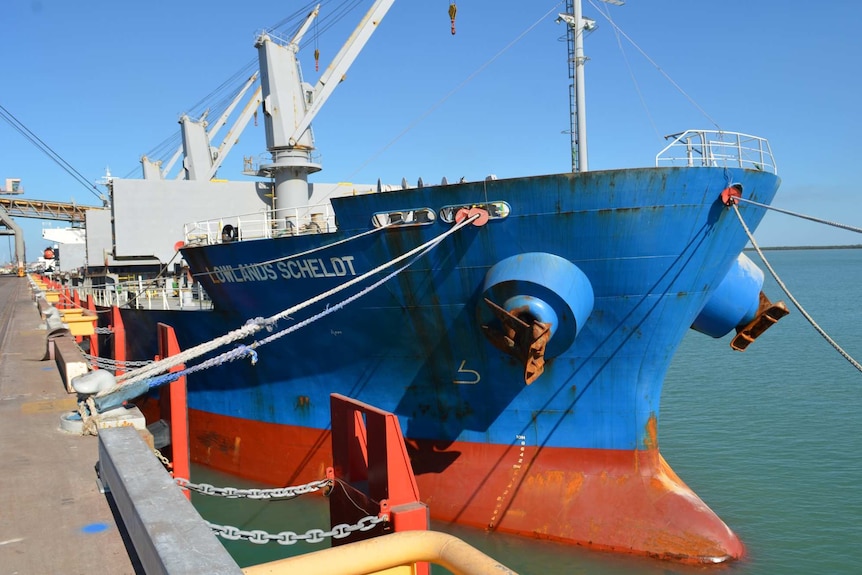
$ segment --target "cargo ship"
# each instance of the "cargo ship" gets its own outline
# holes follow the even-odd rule
[[[732,345],[741,351],[780,315],[761,290],[764,275],[741,253],[749,240],[732,207],[736,196],[756,201],[739,209],[746,226],[755,229],[780,186],[775,162],[766,139],[737,132],[690,130],[674,135],[649,168],[588,171],[583,116],[572,114],[574,170],[557,174],[427,185],[320,186],[307,178],[320,170],[310,123],[394,0],[377,0],[316,86],[304,83],[295,54],[316,10],[288,43],[262,33],[258,39],[261,103],[270,158],[253,169],[262,181],[244,188],[252,208],[243,215],[206,215],[187,222],[179,248],[189,272],[212,301],[212,310],[192,312],[123,308],[124,322],[141,358],[152,357],[151,341],[158,321],[173,325],[182,348],[194,346],[252,322],[262,327],[239,350],[254,350],[255,360],[228,361],[188,376],[190,437],[193,461],[275,486],[320,479],[331,462],[329,396],[338,393],[398,414],[421,494],[434,519],[605,550],[696,562],[721,562],[745,555],[742,541],[674,472],[659,450],[660,404],[664,375],[683,336],[692,328],[716,338],[736,331]],[[157,179],[111,181],[113,218],[135,213],[134,202],[151,202],[183,185],[194,204],[195,183]],[[583,18],[579,1],[569,1],[566,15],[573,97],[583,97]],[[206,167],[203,186],[224,188]],[[188,180],[193,180],[194,154],[186,150]],[[115,243],[125,230],[115,224]]]

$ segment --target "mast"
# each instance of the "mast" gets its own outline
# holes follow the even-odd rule
[[[566,14],[559,14],[558,22],[563,20],[567,25],[567,34],[569,75],[571,82],[569,89],[570,103],[570,128],[572,152],[572,172],[588,172],[587,136],[585,102],[584,65],[586,61],[583,45],[583,32],[593,30],[596,26],[595,21],[582,16],[582,0],[566,0]],[[618,6],[623,4],[623,0],[601,0],[604,2]]]
[[[582,16],[582,9],[581,0],[567,0],[574,5],[573,13],[576,26],[570,28],[570,34],[573,38],[574,46],[574,67],[575,71],[574,82],[575,102],[571,104],[574,115],[573,123],[574,131],[572,135],[576,153],[576,164],[572,171],[583,172],[588,171],[587,137],[586,126],[584,73],[585,56],[584,58],[583,40],[584,22]]]

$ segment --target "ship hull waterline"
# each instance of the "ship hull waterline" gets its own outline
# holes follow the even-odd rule
[[[744,546],[737,535],[675,474],[656,448],[640,450],[567,449],[455,442],[442,455],[432,454],[428,461],[408,438],[408,448],[414,468],[436,468],[440,456],[457,456],[445,473],[419,473],[416,477],[424,501],[429,506],[433,520],[587,547],[599,551],[625,553],[693,563],[717,563],[744,556]],[[243,420],[191,410],[192,460],[213,469],[278,486],[296,485],[323,478],[332,460],[329,431]],[[274,446],[265,451],[257,450],[256,445]]]

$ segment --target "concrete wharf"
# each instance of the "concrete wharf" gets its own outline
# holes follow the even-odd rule
[[[76,409],[75,397],[67,393],[55,363],[42,359],[46,350],[46,329],[32,296],[27,278],[0,275],[0,458],[4,468],[0,482],[0,569],[5,574],[74,574],[107,573],[118,575],[143,573],[130,544],[126,545],[124,528],[115,521],[110,497],[100,492],[95,469],[99,456],[97,437],[75,435],[61,431],[59,426],[61,414]]]
[[[22,575],[110,573],[114,575],[172,574],[185,575],[204,573],[223,575],[306,572],[371,573],[428,573],[428,562],[435,562],[461,574],[515,573],[451,535],[427,531],[427,508],[416,500],[387,508],[396,532],[286,559],[240,569],[155,457],[136,429],[123,426],[100,428],[98,437],[62,431],[60,417],[77,409],[77,396],[70,395],[55,361],[47,358],[48,332],[27,278],[0,275],[0,457],[7,467],[0,477],[0,574]],[[393,415],[358,403],[349,409],[361,409],[369,420],[395,419]],[[375,434],[388,441],[393,433],[402,441],[400,429],[377,425]],[[337,420],[355,420],[355,413]],[[376,449],[387,450],[386,443]]]

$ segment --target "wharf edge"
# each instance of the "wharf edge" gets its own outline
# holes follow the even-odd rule
[[[116,524],[109,500],[98,488],[95,469],[98,458],[98,442],[95,438],[65,433],[58,428],[61,414],[75,409],[75,398],[66,392],[54,361],[42,361],[46,348],[46,331],[32,297],[27,278],[4,276],[0,278],[0,435],[0,456],[5,468],[0,484],[0,561],[5,573],[31,574],[54,573],[108,573],[119,575],[142,573],[136,558],[131,557],[124,541],[123,527]]]

